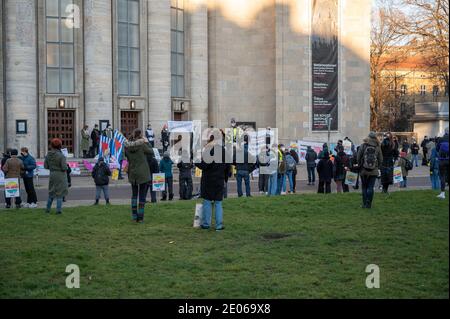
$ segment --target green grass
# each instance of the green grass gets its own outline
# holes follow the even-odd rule
[[[307,195],[287,196],[273,198],[231,199],[224,201],[225,231],[219,233],[192,229],[195,202],[182,202],[162,204],[146,208],[146,223],[142,225],[131,224],[128,206],[65,209],[63,216],[47,215],[41,211],[0,211],[0,298],[449,298],[449,217],[448,202],[437,200],[431,191],[394,192],[387,198],[377,193],[372,211],[360,209],[360,194]],[[78,264],[81,274],[81,289],[67,289],[65,285],[65,269],[67,264]],[[365,284],[367,264],[376,264],[380,267],[381,289],[366,289]],[[276,234],[288,235],[274,240]]]

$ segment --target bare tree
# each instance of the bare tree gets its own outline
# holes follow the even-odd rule
[[[449,81],[449,0],[397,0],[397,3],[389,7],[390,12],[389,17],[389,23],[394,27],[397,34],[404,37],[408,40],[408,44],[413,47],[420,53],[425,56],[429,70],[438,74],[444,82],[448,93]],[[391,13],[396,12],[396,14]]]

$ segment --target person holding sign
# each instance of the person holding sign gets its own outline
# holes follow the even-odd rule
[[[147,161],[147,154],[153,154],[153,151],[149,144],[147,139],[143,138],[141,129],[136,129],[133,133],[131,139],[125,142],[125,155],[128,161],[128,178],[132,188],[132,198],[131,202],[132,216],[132,220],[138,223],[142,223],[144,220],[144,214],[148,185],[150,181],[150,170]]]
[[[2,168],[5,174],[5,179],[16,179],[20,180],[21,176],[24,174],[25,170],[23,162],[18,157],[18,151],[14,148],[10,153],[11,157],[7,160]],[[20,195],[19,191],[19,196],[15,198],[15,204],[17,209],[21,208],[22,201]],[[7,209],[11,208],[11,198],[5,197],[6,207]]]
[[[156,203],[157,201],[156,191],[154,191],[152,186],[153,184],[153,175],[159,173],[159,165],[157,160],[155,156],[155,151],[154,149],[154,154],[146,154],[147,161],[149,168],[150,172],[150,176],[149,189],[151,196],[151,203]]]
[[[54,200],[56,199],[56,207],[58,215],[62,214],[62,208],[63,198],[68,195],[68,187],[67,170],[68,166],[66,160],[66,158],[61,151],[62,146],[62,142],[60,139],[56,138],[51,141],[51,148],[46,157],[44,164],[44,168],[50,170],[49,187],[49,195],[46,209],[46,213],[50,213],[51,207]]]

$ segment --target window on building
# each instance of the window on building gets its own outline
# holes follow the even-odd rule
[[[118,5],[117,9],[118,15],[118,93],[122,96],[140,96],[140,33],[139,0],[118,0]]]
[[[185,97],[185,66],[184,43],[184,0],[171,0],[171,79],[172,97]]]
[[[426,87],[425,85],[421,85],[420,88],[420,94],[421,96],[425,96],[426,94]]]
[[[47,93],[54,94],[73,94],[75,89],[74,86],[75,79],[74,66],[74,39],[73,18],[68,17],[72,12],[66,10],[69,5],[73,4],[73,0],[46,0],[46,44],[47,66],[46,79],[47,77]]]
[[[400,90],[401,95],[406,95],[407,93],[407,85],[401,85]]]
[[[433,88],[433,96],[439,96],[439,87],[438,85],[434,85]]]

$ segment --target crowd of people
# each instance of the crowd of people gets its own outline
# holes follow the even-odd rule
[[[216,230],[223,230],[223,213],[222,202],[228,195],[228,180],[234,174],[236,178],[238,198],[244,196],[243,182],[245,186],[245,197],[251,197],[251,175],[258,171],[258,193],[270,196],[284,195],[296,192],[297,169],[299,162],[299,155],[295,149],[286,148],[284,144],[274,145],[267,144],[255,158],[249,151],[248,135],[243,135],[243,142],[235,150],[232,163],[226,163],[224,142],[226,137],[222,130],[222,139],[215,139],[213,134],[203,149],[202,162],[194,164],[192,155],[181,149],[181,159],[176,163],[172,160],[166,143],[162,159],[158,162],[154,153],[154,135],[150,125],[145,132],[137,128],[125,142],[124,156],[128,162],[126,169],[132,192],[131,209],[133,222],[142,223],[144,219],[144,211],[149,191],[152,203],[157,202],[156,192],[152,188],[152,174],[165,173],[165,189],[162,193],[161,201],[174,200],[173,181],[173,166],[177,166],[179,170],[179,196],[181,200],[189,200],[195,197],[193,186],[193,175],[195,168],[202,171],[199,196],[203,199],[203,219],[202,228],[207,229],[211,227],[212,208],[215,207]],[[378,179],[382,193],[389,194],[389,187],[394,184],[394,166],[401,166],[403,181],[400,187],[407,188],[408,172],[419,165],[418,155],[421,147],[423,152],[423,164],[429,166],[432,189],[440,189],[439,198],[445,199],[445,188],[448,181],[449,157],[449,137],[447,128],[444,135],[439,138],[425,140],[420,147],[414,139],[411,144],[405,142],[400,145],[398,139],[390,133],[385,133],[380,140],[375,132],[371,132],[358,147],[349,139],[339,140],[333,153],[325,142],[319,155],[309,146],[306,152],[305,158],[308,177],[308,186],[316,186],[316,172],[318,176],[317,193],[331,194],[332,184],[334,180],[337,193],[349,192],[350,188],[345,179],[350,171],[358,176],[353,188],[362,190],[362,208],[371,209],[373,200],[375,185]],[[48,214],[55,200],[57,214],[62,214],[62,206],[70,186],[70,169],[61,150],[63,144],[58,138],[51,140],[49,152],[45,158],[44,166],[50,173],[46,211]],[[27,202],[23,205],[20,197],[15,198],[15,208],[26,207],[37,208],[37,198],[33,183],[33,179],[36,162],[24,146],[19,154],[16,149],[10,149],[5,152],[0,165],[7,178],[17,178],[22,180],[27,194]],[[100,156],[92,171],[92,176],[96,189],[94,205],[98,205],[102,192],[107,205],[110,205],[109,186],[111,170]],[[87,125],[83,129],[83,155],[88,157],[89,149],[88,137],[92,139],[94,145],[99,132],[97,127],[89,134]],[[222,150],[223,159],[206,162],[204,158],[211,158],[217,150]],[[6,208],[12,208],[11,198],[6,198]],[[169,133],[166,125],[163,129],[165,142]],[[113,134],[109,125],[102,134]],[[244,157],[240,160],[235,157],[239,150]],[[351,144],[350,151],[344,148],[344,143]]]

